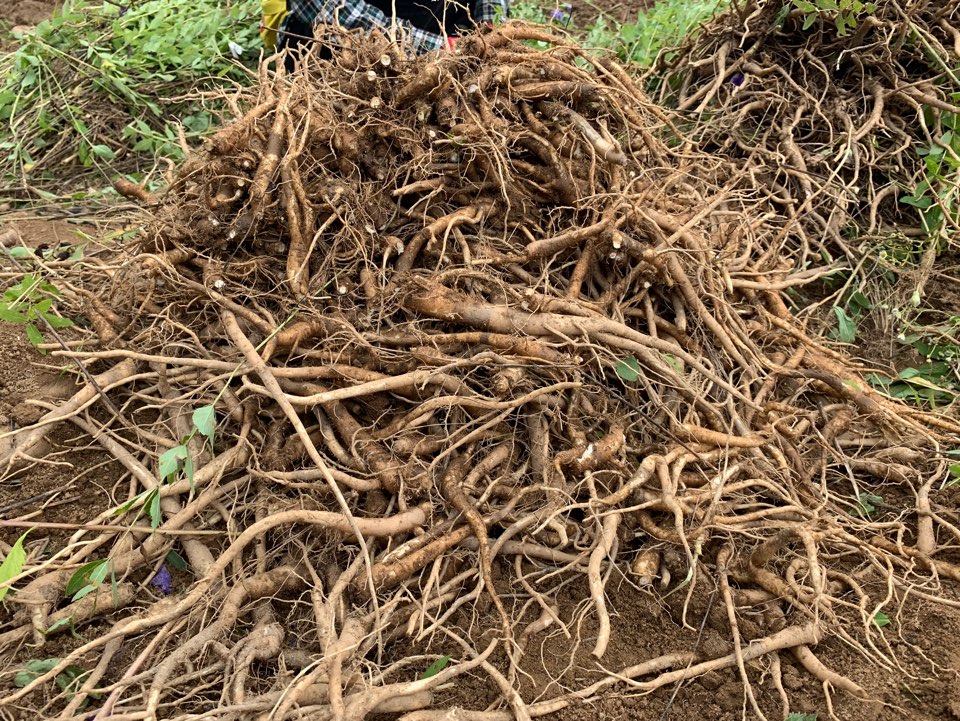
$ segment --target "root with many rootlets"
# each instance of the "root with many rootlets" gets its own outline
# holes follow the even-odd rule
[[[0,634],[7,665],[45,654],[38,646],[80,628],[55,667],[3,692],[0,708],[39,708],[43,718],[359,719],[388,712],[406,719],[524,719],[542,716],[624,684],[646,692],[722,668],[738,669],[754,708],[757,663],[771,670],[786,712],[790,701],[779,680],[780,656],[790,655],[831,691],[865,695],[864,690],[818,658],[816,646],[828,633],[877,663],[891,663],[892,651],[870,619],[908,593],[935,601],[960,572],[945,548],[960,539],[956,515],[936,500],[946,468],[941,447],[959,438],[957,424],[879,396],[843,356],[812,338],[792,318],[781,293],[825,273],[794,266],[797,229],[747,171],[701,153],[615,62],[594,57],[532,25],[509,24],[462,39],[456,52],[410,61],[384,41],[339,33],[336,61],[308,57],[290,74],[273,58],[241,114],[183,166],[131,249],[74,281],[91,339],[55,354],[83,365],[82,390],[22,432],[0,460],[5,475],[26,473],[55,428],[67,427],[101,445],[127,471],[108,508],[75,533],[64,551],[31,562],[5,603],[16,612]],[[628,668],[608,668],[603,658],[616,633],[617,593],[645,593],[679,600],[678,625],[700,624],[688,601],[705,588],[714,594],[732,650],[719,656],[692,646],[669,648]],[[530,650],[547,631],[566,634],[585,671],[537,696],[518,690]],[[145,584],[171,549],[185,557],[193,575],[168,597]],[[63,595],[76,569],[97,559],[110,561],[104,583],[76,602]],[[451,713],[457,676],[490,688],[501,703]],[[421,673],[436,657],[391,653],[433,639],[453,658],[434,675]],[[884,488],[905,501],[880,523],[866,502]],[[158,457],[187,438],[179,475],[157,477]],[[213,405],[215,433],[191,431],[192,413]],[[53,680],[73,665],[90,673],[60,695]],[[564,586],[586,589],[576,609],[561,598]],[[745,610],[764,623],[741,624]]]

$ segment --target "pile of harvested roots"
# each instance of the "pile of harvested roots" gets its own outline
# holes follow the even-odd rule
[[[871,618],[907,592],[936,600],[944,578],[960,580],[960,570],[943,546],[960,538],[960,518],[938,504],[942,439],[960,437],[953,421],[896,404],[872,391],[840,354],[819,344],[794,323],[780,292],[818,277],[785,261],[780,248],[796,240],[796,228],[748,173],[698,152],[616,63],[584,53],[533,26],[510,24],[463,39],[456,52],[410,61],[383,40],[341,35],[336,61],[306,57],[293,75],[269,65],[247,111],[185,165],[132,251],[80,294],[100,347],[62,351],[90,375],[84,389],[25,432],[1,463],[15,470],[58,424],[75,424],[121,462],[132,480],[116,503],[10,596],[22,611],[0,637],[3,650],[105,618],[56,664],[1,700],[3,706],[27,703],[72,664],[90,670],[81,686],[48,701],[45,718],[96,718],[359,719],[388,711],[412,719],[443,719],[458,699],[449,682],[462,674],[484,680],[502,702],[455,717],[490,720],[543,716],[632,678],[633,687],[650,691],[717,669],[738,667],[754,707],[755,659],[769,668],[786,710],[778,653],[787,652],[830,687],[863,694],[862,689],[819,661],[812,648],[829,632],[872,659],[889,651]],[[626,590],[683,600],[709,588],[727,624],[729,654],[677,647],[610,674],[601,665],[611,639],[611,607]],[[595,659],[551,696],[518,692],[524,650],[552,632],[571,634]],[[145,584],[174,542],[196,577],[179,593],[156,601]],[[94,559],[109,559],[109,576],[93,593],[73,603],[62,595],[72,573]],[[394,655],[405,637],[455,657],[419,677],[433,657]],[[573,610],[557,591],[580,577],[590,594]],[[745,635],[737,621],[746,606],[765,620],[760,636]],[[880,523],[863,497],[902,499]],[[172,451],[181,471],[160,479],[153,469]],[[212,445],[206,419],[190,428],[197,410],[212,405],[216,413]],[[677,623],[701,624],[684,602]]]
[[[675,54],[663,56],[653,76],[675,80],[660,84],[661,101],[676,105],[681,116],[696,125],[692,133],[702,151],[730,158],[771,190],[770,199],[782,214],[795,220],[798,262],[818,262],[825,251],[846,256],[854,265],[888,255],[891,266],[920,260],[921,272],[916,286],[921,293],[934,259],[956,232],[956,190],[942,185],[937,175],[954,175],[939,156],[957,157],[951,140],[960,120],[960,73],[960,4],[933,0],[879,0],[873,9],[805,12],[797,4],[768,0],[748,0],[719,15]]]

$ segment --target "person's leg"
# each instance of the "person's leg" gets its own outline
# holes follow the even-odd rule
[[[290,15],[286,19],[282,29],[278,34],[278,41],[277,46],[278,50],[287,50],[285,64],[288,72],[293,72],[296,54],[306,47],[308,43],[312,43],[313,33],[312,25],[295,15]]]

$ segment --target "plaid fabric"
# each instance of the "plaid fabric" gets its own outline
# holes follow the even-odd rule
[[[392,26],[391,18],[375,6],[362,0],[288,0],[289,13],[284,20],[281,30],[285,30],[291,23],[339,25],[347,29],[384,30],[388,32]],[[414,27],[410,22],[397,18],[397,29],[402,29],[406,41],[417,54],[445,48],[447,42],[443,36]],[[490,23],[500,17],[506,17],[509,0],[475,0],[471,9],[471,14],[476,23]]]

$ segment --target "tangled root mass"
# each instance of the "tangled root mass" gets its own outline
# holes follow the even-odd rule
[[[0,703],[16,704],[74,663],[96,666],[80,691],[52,700],[48,717],[74,718],[87,697],[125,718],[362,718],[375,713],[405,713],[409,719],[441,718],[453,701],[439,689],[459,674],[477,674],[503,697],[503,710],[471,710],[476,719],[530,718],[551,713],[628,678],[648,691],[719,668],[738,667],[750,689],[745,663],[791,650],[803,666],[833,687],[862,694],[860,687],[819,662],[811,649],[829,632],[871,658],[885,654],[872,615],[905,589],[937,598],[942,578],[960,579],[960,569],[940,552],[960,531],[934,493],[945,467],[938,448],[959,429],[948,419],[898,405],[873,391],[846,358],[806,334],[785,306],[781,292],[819,277],[794,262],[802,239],[770,188],[738,164],[702,153],[614,61],[593,57],[534,26],[509,24],[463,39],[456,53],[409,61],[381,40],[342,35],[343,50],[332,63],[307,56],[292,75],[267,65],[249,109],[185,164],[138,243],[85,303],[101,349],[71,352],[96,378],[1,461],[14,469],[56,423],[74,423],[114,454],[137,482],[125,504],[93,522],[119,524],[147,513],[153,488],[161,510],[156,533],[78,530],[76,550],[41,570],[16,595],[23,622],[4,633],[3,649],[69,617],[75,624],[109,615],[112,625]],[[519,664],[529,640],[553,624],[564,627],[557,591],[573,578],[586,578],[587,650],[601,662],[611,640],[611,574],[629,567],[633,592],[687,597],[706,585],[727,611],[733,652],[718,657],[680,647],[565,693],[532,702],[516,691]],[[196,578],[182,594],[147,603],[139,582],[176,539]],[[441,637],[457,658],[429,679],[409,674],[409,661],[383,657],[391,641]],[[72,603],[60,597],[73,568],[106,557],[116,582]],[[893,518],[877,524],[860,499],[884,487],[906,500]],[[180,475],[157,481],[157,456],[187,437]],[[767,635],[745,639],[736,622],[745,606],[763,613]],[[214,406],[216,433],[191,433],[193,412]],[[82,410],[95,398],[110,399],[110,414]],[[124,649],[133,662],[118,671],[109,660]],[[461,631],[470,608],[477,608],[474,633]]]

